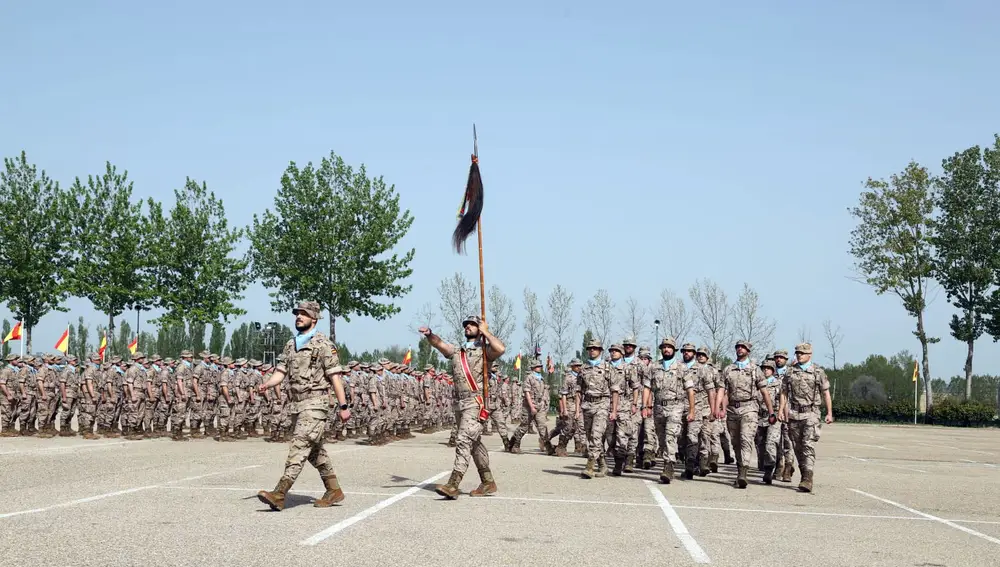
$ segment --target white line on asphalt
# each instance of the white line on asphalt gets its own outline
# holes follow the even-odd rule
[[[122,442],[100,443],[90,443],[51,447],[36,449],[0,451],[0,455],[21,455],[40,454],[63,451],[72,451],[78,449],[95,449],[120,446],[130,444],[135,444],[137,441],[124,441]]]
[[[895,465],[887,463],[878,462],[874,462],[868,459],[861,458],[849,455],[846,455],[851,459],[853,459],[862,462],[876,464],[882,466],[903,470],[912,471],[923,473],[927,473],[927,471],[920,469],[899,465]]]
[[[961,460],[962,462],[974,464],[978,464],[991,468],[997,468],[997,465],[990,463],[984,463],[970,460],[962,459]]]
[[[854,492],[896,507],[916,515],[935,521],[998,545],[1000,545],[1000,539],[995,538],[972,529],[958,524],[952,521],[940,518],[914,509],[901,504],[869,493],[856,489],[849,489]]]
[[[111,492],[74,500],[45,507],[0,514],[0,519],[22,515],[38,513],[49,511],[55,509],[64,508],[96,501],[108,498],[162,487],[159,485],[149,485],[129,489]],[[164,485],[168,485],[220,475],[247,469],[260,467],[262,465],[252,465],[234,469],[190,477],[163,483]]]
[[[666,498],[656,485],[649,481],[645,481],[650,492],[662,511],[671,527],[692,558],[697,563],[711,563],[710,559],[694,538],[688,531],[686,527]]]
[[[842,440],[836,440],[842,443],[859,446],[873,448],[877,448],[890,451],[895,451],[898,450],[880,445],[875,445],[859,443]]]
[[[450,471],[444,471],[425,480],[417,485],[378,503],[373,506],[322,531],[301,542],[299,544],[314,546],[341,531],[367,518],[381,510],[412,495],[421,490],[426,486],[449,474]]]
[[[966,452],[989,455],[996,455],[996,453],[971,449],[964,448],[953,446],[948,446],[933,444],[925,442],[917,442],[917,443],[925,446],[937,448],[941,449],[956,450],[960,452]]]

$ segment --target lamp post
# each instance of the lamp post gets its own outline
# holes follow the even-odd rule
[[[655,319],[654,322],[655,331],[654,334],[654,344],[652,345],[652,349],[659,348],[657,343],[659,339],[659,328],[661,323],[659,319]]]

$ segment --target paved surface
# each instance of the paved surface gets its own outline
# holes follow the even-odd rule
[[[487,437],[500,492],[493,498],[443,501],[423,484],[447,479],[454,451],[444,446],[445,432],[379,447],[367,447],[348,441],[329,446],[348,499],[341,506],[317,510],[310,503],[324,491],[316,471],[307,465],[282,513],[269,512],[254,496],[258,489],[271,489],[281,474],[287,446],[251,440],[222,444],[209,440],[187,442],[17,438],[0,440],[0,556],[6,565],[236,565],[347,564],[407,566],[448,565],[585,565],[613,553],[618,564],[675,565],[936,565],[981,567],[1000,564],[1000,431],[834,424],[823,431],[813,494],[800,494],[789,484],[761,485],[757,474],[746,491],[730,487],[736,471],[727,466],[717,475],[660,486],[652,470],[621,478],[580,479],[583,459],[547,457],[533,450],[517,456],[499,452],[499,437]],[[461,485],[466,493],[479,483],[474,470]],[[527,437],[522,447],[534,446],[535,440]]]

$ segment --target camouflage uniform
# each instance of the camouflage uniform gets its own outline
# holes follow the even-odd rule
[[[193,382],[193,369],[194,365],[191,359],[193,355],[192,351],[185,350],[180,353],[181,359],[176,366],[173,376],[174,387],[179,393],[175,395],[172,414],[171,434],[173,440],[182,441],[190,439],[183,434],[185,422],[190,414],[191,418],[190,432],[194,433],[197,429],[195,411],[197,402]]]
[[[771,484],[781,441],[782,423],[778,422],[771,424],[763,402],[762,394],[758,393],[758,425],[755,437],[755,445],[758,458],[758,469],[763,472],[763,479],[766,484]],[[781,381],[774,373],[775,367],[773,360],[763,362],[761,367],[766,379],[766,389],[772,401],[780,399]],[[767,375],[770,369],[770,376]]]
[[[686,366],[682,379],[686,390],[693,390],[695,398],[694,420],[686,423],[685,477],[691,480],[696,467],[702,476],[708,475],[710,469],[709,459],[712,440],[711,433],[714,426],[714,419],[711,415],[710,399],[709,392],[714,392],[716,383],[714,370],[697,362],[694,357],[696,348],[693,344],[687,343],[681,347],[682,356],[686,351],[691,353],[692,359],[690,364],[681,362]]]
[[[723,370],[723,381],[727,404],[726,417],[728,431],[733,443],[738,470],[738,474],[734,487],[746,489],[749,464],[754,443],[754,437],[757,427],[759,406],[756,397],[756,391],[765,388],[766,381],[759,367],[748,357],[745,362],[738,361],[731,364]],[[749,342],[738,341],[737,347],[744,346],[748,351],[752,348]]]
[[[80,381],[80,405],[78,421],[78,428],[85,439],[96,439],[99,437],[94,434],[94,423],[96,419],[101,390],[101,372],[99,367],[100,355],[92,354],[88,363],[84,369]],[[91,396],[92,390],[96,396]]]
[[[215,441],[226,442],[234,440],[229,431],[232,419],[232,410],[237,401],[236,395],[237,381],[236,370],[229,367],[234,363],[230,357],[223,357],[220,362],[222,366],[217,383],[218,390],[215,413],[218,417],[217,431],[214,437]]]
[[[550,435],[550,441],[558,435],[559,441],[554,455],[562,457],[568,456],[567,447],[570,440],[575,439],[575,450],[580,451],[585,445],[585,441],[580,440],[582,428],[576,419],[577,408],[576,399],[579,386],[578,380],[579,372],[582,363],[574,358],[565,372],[560,390],[560,396],[565,408],[565,413],[560,412],[556,426]]]
[[[36,424],[36,414],[38,410],[38,396],[37,378],[40,361],[34,357],[29,356],[24,359],[24,363],[17,377],[20,396],[18,411],[19,435],[33,435],[39,433]]]
[[[144,356],[142,352],[137,351],[132,355],[134,363],[125,371],[124,382],[126,389],[126,395],[129,387],[132,394],[124,400],[123,415],[123,434],[126,439],[138,439],[141,432],[141,420],[144,414],[146,393],[145,388],[145,369],[141,366]]]
[[[36,382],[35,386],[39,392],[38,407],[39,437],[51,437],[56,434],[55,423],[59,407],[60,396],[57,392],[59,377],[54,357],[48,356],[43,359],[44,364],[35,377]]]
[[[14,435],[14,424],[17,416],[19,395],[17,385],[18,367],[20,356],[13,354],[8,354],[6,358],[7,365],[0,369],[0,437],[10,437]],[[5,395],[4,389],[10,394],[10,399]]]
[[[642,367],[633,350],[633,355],[623,357],[623,380],[622,415],[616,428],[616,468],[620,459],[622,460],[622,471],[632,473],[635,463],[639,432],[642,425],[642,416],[641,412],[642,402],[641,398],[643,389],[640,373]],[[628,336],[622,344],[624,349],[629,345],[636,347],[634,339]]]
[[[778,453],[777,462],[775,468],[775,476],[780,480],[784,482],[791,482],[795,469],[794,469],[795,457],[789,434],[789,425],[787,421],[779,422],[780,428],[780,444],[778,448]],[[787,364],[788,360],[788,354],[787,350],[779,349],[773,355],[776,367],[776,378],[782,384],[789,368]]]
[[[588,450],[588,459],[586,468],[582,474],[583,478],[602,477],[606,471],[606,462],[604,452],[604,442],[613,406],[613,398],[621,393],[623,376],[620,372],[616,372],[609,363],[597,358],[585,362],[578,378],[578,412],[582,412],[584,430],[587,434]],[[587,344],[588,349],[595,348],[603,350],[600,340],[594,339]]]
[[[687,368],[676,355],[668,360],[662,359],[652,363],[647,367],[643,381],[643,387],[650,390],[655,429],[653,439],[647,438],[647,442],[656,445],[664,461],[659,479],[661,483],[669,484],[673,480],[675,455],[678,451],[678,440],[682,432],[683,422],[687,407],[686,391],[683,380],[683,376]],[[664,338],[659,345],[661,349],[665,346],[676,346],[673,338]]]
[[[531,365],[532,372],[526,378],[520,395],[521,407],[521,415],[520,424],[511,438],[509,446],[512,452],[520,453],[520,444],[523,437],[529,430],[529,424],[535,424],[542,446],[549,444],[546,417],[543,409],[544,403],[544,379],[540,371],[542,367],[541,361],[535,361]],[[533,414],[527,399],[530,395],[536,411]],[[537,367],[538,373],[533,372]]]
[[[786,405],[788,417],[789,433],[801,473],[800,491],[812,491],[813,474],[815,462],[815,451],[814,444],[820,422],[821,406],[824,402],[824,393],[830,390],[829,381],[824,369],[811,361],[805,365],[793,364],[786,373],[782,382],[782,393],[786,398]],[[796,346],[796,353],[812,354],[812,346],[806,342]]]

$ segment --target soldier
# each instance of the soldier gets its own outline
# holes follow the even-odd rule
[[[621,420],[617,429],[617,440],[619,453],[624,452],[622,472],[629,473],[634,472],[638,443],[638,436],[642,421],[641,409],[642,405],[641,395],[643,390],[641,374],[642,364],[635,354],[637,346],[635,339],[629,335],[622,343],[623,351],[622,365],[624,374],[623,391],[623,397],[629,401],[629,409]],[[616,455],[616,470],[619,461]]]
[[[383,358],[371,369],[375,371],[370,374],[367,388],[372,410],[372,417],[368,433],[368,445],[383,445],[387,442],[386,433],[389,422],[387,388],[385,381],[385,366],[389,361]]]
[[[490,412],[490,417],[488,423],[492,424],[499,434],[503,443],[504,449],[507,450],[511,447],[511,441],[506,423],[506,412],[504,411],[505,395],[502,378],[500,375],[500,368],[499,363],[494,361],[492,365],[489,393],[490,402],[489,406]]]
[[[688,410],[686,434],[686,454],[684,478],[689,480],[693,478],[696,466],[702,477],[710,473],[709,456],[711,445],[711,432],[715,421],[713,409],[716,405],[715,394],[715,374],[713,370],[697,362],[695,345],[686,342],[681,348],[682,357],[685,368],[683,376],[684,386],[688,393],[689,406]]]
[[[7,365],[0,369],[0,437],[12,437],[16,435],[14,428],[18,410],[17,383],[17,378],[21,364],[19,355],[11,353],[6,356]]]
[[[638,426],[637,445],[636,456],[642,459],[642,468],[649,471],[654,465],[655,448],[658,442],[655,431],[655,420],[652,416],[646,417],[641,410],[639,414],[641,420]],[[652,360],[650,349],[644,346],[639,349],[638,354],[639,363],[637,368],[640,384],[644,381],[649,371]],[[642,400],[640,411],[646,403]]]
[[[731,451],[725,424],[725,411],[721,404],[721,392],[722,388],[721,373],[709,359],[708,347],[702,346],[696,350],[696,360],[705,367],[707,371],[715,377],[715,396],[716,404],[712,410],[715,416],[715,422],[710,426],[711,444],[709,455],[710,472],[718,473],[718,460],[720,452],[724,454],[724,464],[731,464],[735,462],[732,458]]]
[[[758,405],[755,392],[760,391],[771,423],[776,421],[771,398],[766,389],[766,380],[759,367],[750,360],[749,356],[752,346],[748,341],[741,340],[735,344],[736,361],[723,369],[723,405],[727,408],[726,415],[727,427],[735,449],[738,472],[734,487],[745,490],[748,483],[747,478],[750,456],[753,449],[754,437],[758,419]]]
[[[559,440],[554,454],[559,457],[568,457],[567,447],[570,439],[578,439],[578,430],[582,429],[576,419],[577,409],[577,394],[579,387],[579,375],[582,365],[581,361],[574,358],[570,362],[565,371],[560,391],[559,406],[559,413],[556,426],[550,434],[549,442],[551,446],[551,440],[558,436]],[[577,450],[582,449],[583,441],[575,442]]]
[[[520,442],[529,429],[529,424],[534,423],[536,425],[541,445],[547,449],[552,448],[549,441],[545,414],[539,409],[543,402],[544,390],[544,378],[541,373],[543,365],[541,360],[536,359],[530,364],[531,373],[526,377],[521,395],[521,416],[520,423],[510,440],[509,447],[510,453],[521,454]]]
[[[781,441],[781,429],[782,423],[771,423],[761,407],[758,412],[758,425],[755,437],[755,445],[758,458],[758,469],[763,472],[763,482],[771,485]],[[760,366],[767,382],[766,390],[772,400],[780,400],[780,389],[781,384],[775,373],[775,364],[773,360],[767,360]],[[758,405],[762,402],[762,395],[758,394]]]
[[[39,394],[38,401],[39,438],[50,438],[56,435],[55,423],[59,406],[59,397],[56,392],[59,379],[56,359],[50,355],[45,355],[42,360],[43,364],[35,377],[36,387]]]
[[[480,316],[472,315],[465,318],[463,322],[465,345],[459,346],[446,343],[429,328],[421,327],[418,331],[446,358],[451,359],[453,366],[462,377],[454,383],[455,392],[454,405],[458,429],[455,462],[448,483],[436,486],[436,492],[449,499],[456,499],[459,494],[459,486],[468,468],[470,459],[475,462],[481,481],[479,486],[470,492],[470,496],[488,496],[496,493],[497,487],[489,465],[489,454],[481,438],[483,425],[490,415],[482,395],[484,382],[488,383],[488,377],[484,375],[484,363],[499,359],[505,351],[505,345],[487,329]]]
[[[775,477],[782,482],[791,482],[795,470],[794,466],[795,458],[793,449],[789,435],[789,424],[787,420],[779,423],[781,431],[781,438],[776,466],[775,467]],[[783,349],[778,349],[773,354],[775,365],[775,375],[780,385],[783,381],[788,369],[787,365],[788,357],[788,351]]]
[[[581,370],[578,380],[579,390],[577,394],[577,421],[582,418],[584,430],[587,434],[588,452],[588,459],[586,467],[581,476],[587,479],[604,476],[606,472],[606,462],[604,454],[604,440],[609,423],[617,420],[618,414],[619,397],[621,392],[623,375],[614,371],[610,364],[602,360],[603,345],[599,339],[591,339],[587,345],[588,360]]]
[[[643,382],[643,417],[654,417],[655,431],[652,440],[664,460],[659,480],[662,484],[670,484],[674,475],[674,462],[678,449],[678,440],[681,434],[684,415],[690,404],[686,396],[682,377],[686,368],[675,356],[676,346],[674,339],[668,337],[661,340],[659,347],[661,355],[659,362],[648,367]]]
[[[38,392],[36,377],[42,361],[37,358],[29,355],[24,358],[17,378],[20,397],[18,411],[19,432],[21,436],[29,436],[38,434],[36,424],[36,414],[38,410],[37,396]]]
[[[99,399],[100,367],[100,356],[96,353],[91,353],[80,378],[79,399],[78,429],[82,434],[83,438],[90,440],[97,439],[100,437],[94,434],[94,423],[97,412],[97,404]]]
[[[273,510],[283,510],[287,493],[299,475],[306,460],[318,470],[326,490],[314,503],[314,507],[328,507],[341,502],[345,497],[333,468],[332,463],[323,446],[323,435],[330,412],[328,390],[331,386],[335,392],[342,422],[351,417],[340,376],[344,374],[334,344],[322,333],[316,329],[316,323],[321,317],[319,303],[311,301],[301,302],[293,311],[297,335],[286,344],[279,363],[273,375],[257,389],[261,393],[281,383],[288,375],[292,406],[289,413],[293,416],[294,430],[284,472],[273,491],[259,491],[258,498]]]
[[[100,382],[100,388],[101,392],[98,409],[97,426],[97,433],[108,438],[115,438],[121,435],[114,420],[120,400],[120,390],[118,383],[120,370],[118,366],[121,357],[114,356],[107,362],[102,364],[98,375]]]
[[[79,408],[80,391],[79,384],[79,375],[77,371],[77,357],[70,355],[64,358],[66,364],[58,370],[58,386],[57,391],[60,401],[61,410],[59,414],[59,436],[74,436],[78,433],[73,431],[71,423],[74,414]]]
[[[211,432],[212,415],[209,411],[207,399],[208,389],[211,383],[212,366],[210,360],[212,354],[208,351],[203,351],[198,354],[203,360],[192,368],[192,386],[197,393],[191,408],[190,435],[192,439],[203,438],[201,428],[204,423],[206,434]]]
[[[247,418],[245,430],[246,436],[253,438],[261,437],[258,431],[258,424],[261,420],[261,415],[262,401],[260,397],[257,393],[258,386],[263,383],[263,378],[260,369],[263,363],[252,358],[247,364],[250,368],[248,386],[248,401]]]
[[[188,414],[192,413],[191,432],[195,432],[193,408],[198,394],[194,391],[193,376],[193,353],[189,350],[182,350],[180,354],[180,360],[177,364],[173,376],[173,389],[175,393],[172,412],[171,437],[172,441],[185,441],[191,438],[184,435],[183,430]]]
[[[172,378],[172,367],[174,362],[172,358],[164,358],[153,363],[153,368],[156,378],[153,389],[159,398],[154,409],[153,417],[154,437],[166,437],[176,390],[175,382]]]
[[[214,437],[214,441],[227,442],[234,440],[229,431],[232,418],[232,409],[236,403],[236,398],[233,391],[238,388],[235,366],[231,357],[223,357],[220,362],[222,366],[218,382],[218,396],[216,404],[216,411],[218,418],[217,432]]]
[[[813,349],[810,343],[802,343],[795,347],[796,363],[786,373],[782,382],[780,409],[783,419],[789,423],[789,433],[801,473],[801,478],[798,490],[802,492],[812,492],[815,457],[815,430],[820,424],[820,407],[823,403],[826,408],[825,424],[832,424],[834,420],[828,379],[824,369],[812,362]]]
[[[233,380],[230,384],[231,394],[236,404],[232,407],[232,416],[231,420],[232,428],[232,435],[229,440],[242,439],[248,438],[244,430],[249,397],[247,391],[249,384],[249,376],[247,370],[248,359],[244,358],[237,358],[232,365],[232,374]]]
[[[132,365],[126,370],[124,378],[124,404],[122,422],[124,439],[135,440],[141,439],[141,419],[144,414],[145,402],[145,371],[142,365],[145,361],[145,355],[140,351],[136,351],[132,356]]]

